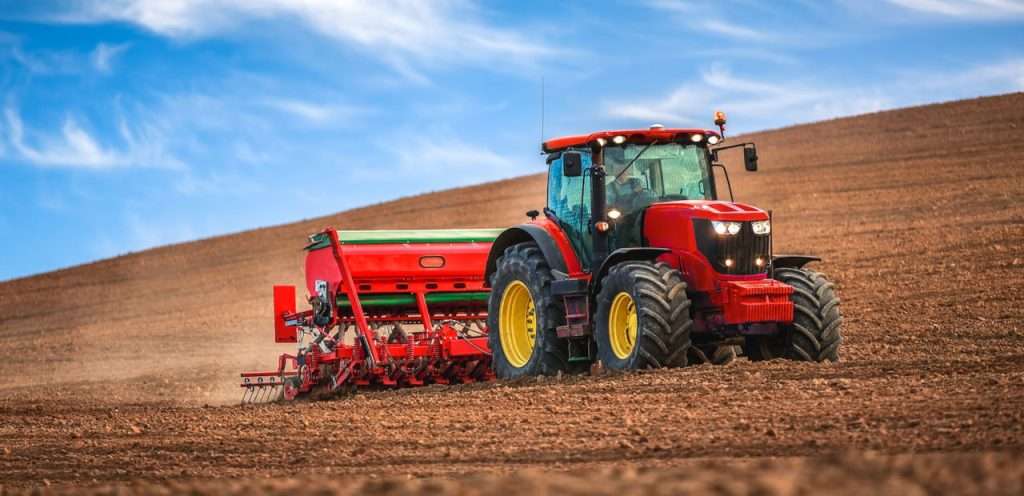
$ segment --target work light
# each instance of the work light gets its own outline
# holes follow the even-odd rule
[[[762,221],[756,221],[752,223],[752,228],[754,233],[758,235],[763,235],[770,234],[771,230],[770,220],[764,220]]]
[[[720,235],[734,235],[738,234],[741,228],[741,222],[734,222],[712,221],[712,226],[716,233]]]

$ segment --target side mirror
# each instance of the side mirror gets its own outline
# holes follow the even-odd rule
[[[744,161],[745,169],[752,172],[757,170],[758,166],[758,158],[756,148],[750,147],[748,148],[744,148]]]
[[[577,177],[582,176],[582,163],[581,154],[574,152],[566,152],[562,154],[563,164],[563,176],[568,177]]]

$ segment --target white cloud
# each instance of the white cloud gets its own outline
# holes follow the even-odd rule
[[[713,110],[720,109],[730,114],[741,130],[746,131],[878,111],[890,108],[954,99],[1024,90],[1024,58],[1005,61],[947,72],[909,71],[869,86],[850,86],[800,80],[770,80],[738,76],[723,65],[715,64],[700,74],[699,79],[682,84],[661,98],[644,100],[607,100],[604,105],[606,114],[612,117],[649,124],[653,122],[679,126],[706,125]]]
[[[917,71],[908,71],[902,75],[902,79],[917,92],[927,91],[929,94],[947,98],[958,98],[997,93],[1020,91],[1024,91],[1024,58],[1017,58],[971,67],[967,67],[954,71],[940,74]],[[959,90],[966,90],[962,96],[943,94]]]
[[[500,61],[496,66],[532,66],[537,60],[554,54],[558,51],[512,30],[489,25],[483,20],[478,8],[468,0],[429,1],[403,0],[174,0],[84,0],[73,5],[73,11],[50,15],[50,21],[85,23],[117,21],[133,23],[168,37],[187,39],[215,35],[236,29],[247,20],[294,18],[321,35],[359,48],[388,64],[412,82],[427,82],[419,68],[443,64],[489,64]]]
[[[693,3],[676,0],[650,0],[645,3],[651,8],[661,11],[679,19],[681,23],[692,29],[710,34],[743,42],[758,42],[779,41],[780,37],[726,20],[722,18],[723,14],[727,15],[731,12],[727,9],[720,9],[718,5],[702,4],[698,5]]]
[[[297,100],[283,99],[269,100],[268,105],[277,109],[316,123],[322,123],[331,119],[334,114],[333,110],[329,107],[312,103]]]
[[[111,73],[113,59],[125,51],[130,47],[130,43],[115,44],[99,43],[92,52],[90,58],[93,66],[98,72],[105,73]]]
[[[465,142],[460,139],[418,136],[410,139],[408,143],[397,149],[398,165],[407,172],[426,172],[432,174],[475,169],[492,170],[508,169],[514,165],[512,160],[485,147]]]
[[[722,20],[714,19],[708,19],[697,24],[700,29],[727,37],[745,41],[766,41],[772,39],[772,36],[762,32]]]
[[[996,20],[1024,16],[1024,2],[1017,0],[887,0],[888,2],[910,10],[928,14],[969,20],[986,19]]]
[[[435,130],[436,126],[424,126],[422,130],[403,130],[381,138],[374,143],[381,152],[378,156],[379,163],[349,170],[351,180],[355,183],[380,181],[383,173],[394,177],[394,182],[405,194],[479,183],[497,179],[517,176],[529,170],[523,167],[530,161],[521,161],[506,153],[499,153],[484,145],[467,141],[455,133],[443,130]]]
[[[89,134],[78,126],[74,119],[68,117],[64,120],[60,137],[48,137],[43,139],[44,144],[37,148],[26,143],[25,133],[20,116],[16,110],[10,106],[5,109],[5,115],[11,147],[24,159],[35,164],[45,166],[65,166],[98,169],[114,167],[119,165],[124,161],[117,153],[101,148]]]
[[[17,40],[8,47],[10,57],[29,72],[33,74],[46,75],[73,74],[81,72],[84,65],[80,54],[64,51],[52,51],[44,50],[33,52],[26,52]]]
[[[240,141],[235,143],[234,147],[234,157],[239,163],[246,164],[264,164],[270,161],[270,155],[264,151],[254,149],[252,145],[245,141]]]
[[[266,100],[266,104],[270,107],[302,119],[313,124],[319,124],[334,123],[339,120],[350,118],[360,113],[360,109],[348,105],[326,104],[287,98],[275,98]]]
[[[131,132],[122,120],[120,131],[126,146],[122,149],[103,146],[70,115],[64,118],[59,135],[50,135],[26,130],[19,113],[12,105],[8,105],[4,111],[7,128],[7,138],[11,147],[17,158],[37,166],[75,168],[98,170],[132,166],[141,166],[175,168],[181,167],[181,163],[172,156],[166,153],[158,140],[137,140],[137,132]]]
[[[712,48],[700,51],[698,55],[714,60],[731,60],[746,59],[780,65],[785,65],[792,66],[801,65],[802,61],[797,56],[789,55],[780,50],[774,49],[764,49],[756,48],[753,43],[747,46],[728,48]]]
[[[653,8],[675,13],[680,14],[692,14],[697,10],[695,5],[689,2],[685,2],[680,0],[650,0],[646,3]]]
[[[263,186],[244,174],[228,171],[220,171],[212,170],[199,175],[188,170],[173,182],[174,190],[180,194],[188,196],[205,195],[216,195],[237,196],[258,194],[264,191]]]

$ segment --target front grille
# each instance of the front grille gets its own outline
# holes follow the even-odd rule
[[[735,235],[719,235],[714,231],[711,221],[706,219],[693,219],[694,230],[698,248],[710,262],[716,271],[723,274],[738,275],[746,275],[757,274],[766,272],[769,255],[770,235],[755,235],[752,229],[751,222],[742,222],[740,231]],[[764,262],[759,268],[755,262],[758,257]],[[726,265],[727,258],[733,260],[732,267]]]

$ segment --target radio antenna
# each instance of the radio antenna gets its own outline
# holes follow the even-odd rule
[[[543,154],[543,147],[545,132],[544,134],[545,128],[545,81],[542,75],[541,82],[540,115],[540,143]]]

